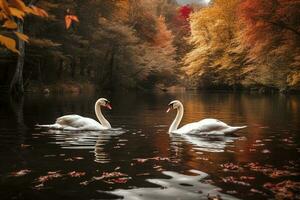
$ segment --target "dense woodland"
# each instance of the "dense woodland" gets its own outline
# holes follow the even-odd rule
[[[86,84],[93,85],[98,88],[111,90],[120,88],[150,90],[156,87],[163,88],[174,85],[183,85],[188,88],[233,89],[248,89],[264,91],[268,89],[284,92],[292,90],[300,90],[300,0],[215,0],[206,5],[202,4],[180,5],[174,0],[68,0],[64,1],[54,0],[38,0],[24,1],[24,6],[21,0],[1,0],[0,9],[0,20],[2,24],[0,31],[0,86],[5,87],[10,86],[12,92],[21,93],[25,90],[42,89],[48,88],[71,87],[76,84],[81,87]]]

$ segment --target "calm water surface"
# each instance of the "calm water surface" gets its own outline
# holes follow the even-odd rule
[[[279,193],[269,190],[266,184],[276,184],[288,180],[295,181],[299,178],[300,126],[300,96],[290,96],[246,94],[210,93],[182,92],[169,94],[151,94],[123,93],[111,95],[101,94],[71,96],[39,96],[27,95],[22,101],[15,101],[0,94],[0,191],[1,199],[145,199],[206,199],[218,196],[223,199],[272,199]],[[204,137],[173,135],[167,133],[168,128],[175,116],[174,112],[166,114],[167,104],[174,99],[180,99],[186,108],[182,124],[206,118],[217,118],[231,125],[248,125],[248,128],[238,132],[239,137]],[[77,114],[94,118],[94,103],[100,97],[107,97],[112,101],[113,111],[104,110],[104,114],[115,129],[101,132],[68,132],[39,130],[34,128],[36,123],[45,124],[53,123],[57,117],[67,114]]]

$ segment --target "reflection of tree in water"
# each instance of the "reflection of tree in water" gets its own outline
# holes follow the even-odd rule
[[[10,105],[14,114],[16,119],[17,125],[18,130],[23,130],[27,128],[24,122],[24,116],[23,112],[24,102],[24,98],[23,96],[16,98],[15,98],[11,96],[10,99]]]
[[[111,129],[113,130],[93,131],[70,131],[52,130],[48,130],[47,133],[52,135],[50,136],[56,139],[54,143],[59,145],[62,149],[84,149],[93,150],[95,157],[95,162],[102,163],[106,163],[110,162],[110,158],[109,153],[105,147],[114,139],[121,135],[121,134],[125,133],[125,129]]]

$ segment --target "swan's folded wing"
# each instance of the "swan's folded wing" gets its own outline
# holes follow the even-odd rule
[[[228,128],[228,125],[223,122],[220,121],[215,119],[205,119],[198,122],[190,123],[183,126],[175,132],[182,133],[196,134],[199,133],[208,133],[213,131],[216,132],[220,131],[225,128]]]
[[[70,126],[75,127],[82,126],[82,123],[79,122],[82,121],[83,117],[82,117],[78,115],[66,115],[58,118],[57,119],[55,123],[58,124],[65,126]]]
[[[197,124],[199,131],[203,132],[220,131],[226,128],[228,128],[228,125],[221,121],[216,119],[204,119],[198,122],[197,123]]]
[[[195,123],[190,123],[185,125],[178,129],[179,130],[177,130],[173,132],[183,134],[187,133],[190,133],[199,132],[198,122],[193,122]]]

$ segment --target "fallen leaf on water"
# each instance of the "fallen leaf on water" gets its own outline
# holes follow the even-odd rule
[[[81,177],[86,175],[86,173],[85,172],[81,172],[71,171],[73,172],[69,172],[68,175],[71,177]]]
[[[59,173],[59,171],[52,172],[50,171],[46,174],[48,175],[38,177],[36,181],[36,182],[43,183],[47,182],[56,178],[59,178],[63,176],[63,175]]]
[[[277,178],[285,176],[296,176],[300,174],[296,172],[292,172],[287,170],[282,170],[272,167],[274,166],[268,165],[260,165],[257,163],[250,163],[244,166],[250,168],[250,170],[260,172],[272,178]]]
[[[243,169],[243,168],[239,166],[232,163],[224,163],[226,164],[221,164],[221,166],[223,169],[223,171],[242,171]]]
[[[132,159],[138,162],[139,163],[143,163],[150,160],[159,161],[170,161],[170,159],[166,157],[154,157],[150,158],[140,158]]]
[[[12,172],[11,175],[11,176],[18,177],[24,176],[31,172],[32,171],[28,169],[24,169],[16,172]]]
[[[284,176],[296,176],[300,174],[298,173],[293,173],[287,170],[279,170],[275,169],[268,175],[272,178],[276,178]]]
[[[264,187],[269,190],[273,192],[275,194],[275,198],[278,199],[290,200],[299,199],[300,183],[300,182],[295,182],[290,180],[286,180],[276,184],[270,183],[268,183],[264,184]]]
[[[127,177],[124,177],[120,178],[115,178],[106,180],[105,182],[110,184],[119,183],[120,184],[127,183],[129,178]]]
[[[101,180],[105,182],[110,184],[119,183],[125,183],[131,178],[127,176],[129,175],[119,172],[104,172],[103,171],[102,176],[97,177],[95,176],[90,180],[82,182],[79,184],[85,186],[95,181],[99,181]]]
[[[246,186],[250,186],[250,184],[242,181],[237,180],[237,179],[232,176],[227,177],[223,178],[222,177],[222,181],[226,183],[230,183]]]
[[[113,172],[107,173],[109,172],[103,172],[102,177],[104,178],[119,177],[123,176],[127,176],[128,175],[120,172]]]
[[[255,178],[256,177],[246,176],[242,176],[241,175],[240,180],[254,180]]]

